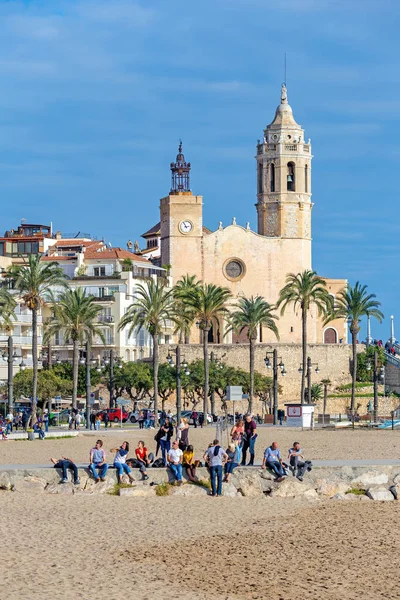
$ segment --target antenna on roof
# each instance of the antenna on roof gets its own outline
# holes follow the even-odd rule
[[[26,224],[27,221],[26,218],[22,218],[21,220],[21,224]]]

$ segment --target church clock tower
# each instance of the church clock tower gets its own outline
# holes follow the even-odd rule
[[[182,142],[180,142],[175,162],[170,163],[171,175],[171,189],[169,195],[160,200],[161,265],[170,265],[170,273],[173,278],[174,284],[184,274],[196,275],[198,279],[202,279],[202,239],[203,235],[202,214],[202,196],[194,196],[190,189],[190,174],[191,166],[190,162],[186,162],[182,149]]]
[[[312,157],[310,140],[306,143],[304,139],[304,130],[294,120],[292,109],[288,103],[286,87],[283,83],[281,93],[281,103],[277,108],[273,122],[265,128],[263,142],[257,142],[257,194],[258,234],[274,238],[311,240],[311,161]]]

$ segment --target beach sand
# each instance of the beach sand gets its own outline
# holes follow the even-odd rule
[[[282,427],[259,427],[256,445],[256,461],[261,462],[264,449],[273,442],[277,440],[284,456],[294,441],[299,441],[308,459],[386,459],[400,458],[400,430],[391,431],[373,430],[324,430],[304,431]],[[156,430],[141,430],[132,427],[128,432],[120,432],[117,426],[111,429],[102,429],[92,435],[86,435],[83,429],[78,437],[54,440],[16,441],[0,441],[0,464],[45,464],[51,456],[58,457],[62,455],[70,457],[80,463],[88,461],[89,451],[97,438],[103,439],[106,452],[126,439],[131,445],[131,456],[139,440],[143,439],[150,451],[154,451],[156,444],[154,440]],[[194,446],[196,458],[200,458],[210,442],[215,438],[216,432],[215,425],[203,429],[190,427],[189,440]],[[227,444],[227,436],[224,432],[223,444]]]
[[[278,498],[201,498],[165,497],[148,499],[105,496],[51,496],[4,492],[1,496],[2,583],[0,597],[15,600],[26,598],[64,600],[76,599],[117,600],[130,597],[136,600],[171,599],[192,600],[265,599],[288,600],[355,600],[362,596],[370,600],[399,599],[400,538],[399,531],[400,507],[399,503],[347,502],[330,501],[310,503]]]

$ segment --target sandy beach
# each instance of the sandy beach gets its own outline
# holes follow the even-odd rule
[[[356,430],[324,431],[320,430],[308,431],[283,428],[259,427],[256,445],[256,461],[261,462],[264,449],[274,441],[278,442],[284,454],[295,440],[299,441],[308,459],[386,459],[400,458],[400,431]],[[131,445],[131,456],[140,438],[144,440],[149,450],[154,451],[156,444],[154,440],[156,430],[141,430],[134,428],[126,432],[120,432],[117,426],[107,430],[103,429],[88,436],[83,429],[78,437],[54,440],[16,441],[0,441],[0,464],[43,464],[48,462],[50,456],[58,457],[62,455],[68,456],[80,463],[88,460],[89,451],[97,438],[103,439],[106,452],[126,439]],[[217,428],[209,426],[203,429],[189,428],[189,442],[194,445],[196,457],[200,458],[210,442],[215,438]],[[222,442],[227,442],[226,433]]]

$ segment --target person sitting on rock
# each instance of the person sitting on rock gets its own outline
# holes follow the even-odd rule
[[[185,467],[187,476],[190,482],[197,482],[196,469],[196,462],[194,458],[194,449],[192,445],[188,445],[184,451],[183,449],[183,466]]]
[[[294,442],[293,447],[289,449],[288,453],[288,457],[290,465],[290,468],[294,476],[298,476],[296,477],[301,481],[303,481],[303,477],[306,470],[311,470],[311,461],[303,461],[304,457],[302,453],[299,442]]]
[[[265,450],[263,460],[262,469],[266,469],[268,467],[277,477],[276,481],[278,482],[283,481],[286,475],[282,462],[283,463],[278,446],[278,442],[273,442],[270,447]]]
[[[108,465],[106,461],[106,456],[105,452],[103,448],[103,444],[102,440],[97,440],[94,448],[91,449],[90,454],[90,461],[89,468],[95,479],[95,482],[104,481],[108,470]]]
[[[73,460],[67,457],[62,456],[60,459],[50,458],[50,461],[54,464],[54,468],[58,469],[62,469],[62,478],[61,483],[68,483],[68,475],[67,470],[69,469],[73,472],[74,484],[79,486],[80,482],[78,473],[78,469],[76,465]]]
[[[33,429],[34,433],[38,433],[39,437],[39,439],[43,440],[45,437],[45,433],[39,423],[40,422],[36,422],[33,427]]]
[[[119,448],[114,448],[109,451],[111,452],[115,452],[114,463],[114,468],[116,469],[118,478],[118,483],[121,484],[123,483],[123,475],[124,473],[128,476],[130,483],[133,483],[134,479],[131,473],[131,470],[126,461],[127,456],[129,452],[129,443],[126,441],[124,441]]]
[[[152,462],[154,462],[154,457],[153,453],[149,453],[145,445],[144,441],[140,440],[136,449],[135,448],[136,460],[139,465],[139,469],[142,475],[142,479],[145,480],[149,479],[147,472],[147,467],[151,465]]]
[[[224,467],[225,477],[223,481],[229,483],[231,475],[233,471],[238,465],[240,461],[240,449],[237,442],[231,442],[228,446],[226,453],[228,457]]]
[[[168,465],[173,474],[174,478],[177,482],[178,485],[182,485],[182,470],[183,452],[179,447],[179,443],[176,439],[172,443],[172,448],[169,450],[167,455]]]

